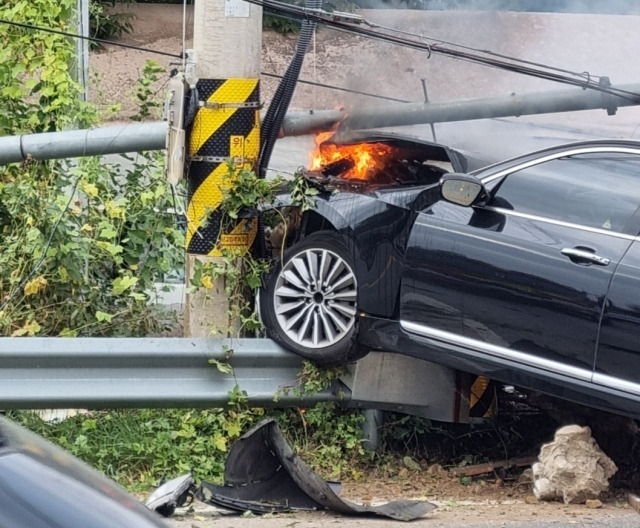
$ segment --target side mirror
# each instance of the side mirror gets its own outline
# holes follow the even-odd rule
[[[452,203],[463,206],[478,205],[484,204],[488,196],[488,194],[482,182],[473,176],[459,173],[450,173],[442,176],[440,180],[440,187],[441,197],[445,200]]]

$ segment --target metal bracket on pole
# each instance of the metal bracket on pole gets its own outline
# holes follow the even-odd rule
[[[614,102],[611,94],[606,92],[601,92],[602,96],[603,104],[603,108],[607,110],[607,115],[611,116],[616,114],[618,106]],[[609,77],[603,76],[599,78],[599,86],[605,88],[609,88],[612,86]]]
[[[169,92],[165,105],[165,117],[168,122],[167,137],[167,147],[168,151],[166,160],[166,173],[168,182],[172,185],[177,185],[184,175],[185,154],[186,152],[184,122],[186,85],[183,74],[175,70],[169,82]]]

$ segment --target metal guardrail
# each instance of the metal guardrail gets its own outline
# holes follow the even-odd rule
[[[269,339],[121,338],[35,338],[0,338],[0,409],[108,408],[125,407],[219,407],[228,404],[229,393],[236,385],[247,393],[249,403],[254,406],[275,407],[274,397],[278,394],[278,407],[307,405],[320,401],[339,399],[347,402],[352,395],[345,385],[338,383],[332,389],[310,396],[299,396],[294,390],[303,364],[300,358],[286,351]],[[216,366],[209,363],[210,358],[226,362],[234,368],[232,374],[220,372]]]

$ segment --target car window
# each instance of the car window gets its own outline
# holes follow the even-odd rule
[[[554,159],[508,174],[493,190],[489,206],[505,208],[519,212],[600,229],[623,232],[640,204],[640,156],[623,153],[590,153]]]

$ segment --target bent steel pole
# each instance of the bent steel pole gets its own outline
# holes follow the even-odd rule
[[[624,97],[592,90],[575,89],[541,92],[437,103],[404,103],[381,107],[364,107],[347,111],[333,110],[301,112],[291,112],[287,114],[280,132],[280,137],[305,135],[330,130],[339,122],[347,129],[381,128],[395,126],[459,121],[600,109],[613,114],[617,108],[640,105],[640,83],[610,87],[630,94]],[[139,124],[130,124],[75,131],[0,137],[0,164],[4,164],[24,161],[29,157],[40,160],[66,158],[165,149],[167,126],[166,122],[150,122]]]

